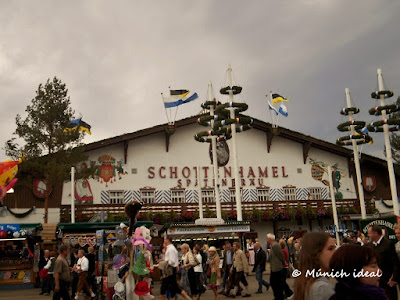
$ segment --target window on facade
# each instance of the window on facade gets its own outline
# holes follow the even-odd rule
[[[232,202],[236,202],[236,194],[235,189],[230,189],[230,201]],[[243,201],[242,192],[242,188],[240,191],[240,195]]]
[[[294,187],[285,187],[283,188],[284,194],[284,200],[296,200],[296,188]]]
[[[271,200],[270,199],[270,189],[268,188],[261,188],[257,189],[257,197],[258,201],[263,201],[263,202]]]
[[[171,202],[174,203],[184,203],[185,201],[185,191],[183,190],[171,190]]]
[[[213,203],[215,202],[214,191],[215,190],[202,190],[202,202],[205,203]]]
[[[322,199],[321,190],[321,188],[313,187],[314,188],[309,188],[309,192],[311,196],[311,200],[318,200]]]
[[[146,204],[151,204],[155,203],[155,190],[145,189],[143,189],[139,192],[141,192],[141,201]]]
[[[109,191],[109,203],[112,204],[124,204],[125,202],[124,195],[124,191]]]

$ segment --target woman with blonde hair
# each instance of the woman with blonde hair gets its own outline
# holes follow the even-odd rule
[[[186,292],[187,294],[192,296],[196,298],[193,299],[198,299],[197,296],[198,296],[197,287],[195,280],[195,276],[193,267],[196,265],[194,258],[194,257],[188,244],[184,243],[181,247],[182,254],[181,261],[181,283],[180,281],[181,286]]]
[[[220,260],[219,256],[218,256],[216,248],[213,246],[208,249],[208,257],[207,264],[211,270],[211,273],[208,284],[209,288],[212,289],[215,295],[215,300],[219,300],[219,295],[217,290],[220,285],[220,281],[221,275],[219,266]]]
[[[305,234],[302,240],[302,246],[299,258],[299,266],[300,276],[295,279],[294,300],[327,300],[335,293],[333,284],[325,276],[318,276],[318,272],[330,272],[330,260],[336,249],[336,244],[334,239],[328,234],[324,232],[312,232]],[[310,272],[315,272],[310,274]]]

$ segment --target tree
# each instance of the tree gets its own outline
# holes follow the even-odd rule
[[[32,178],[38,178],[42,177],[46,180],[45,207],[44,223],[48,223],[48,209],[49,195],[52,187],[63,184],[64,180],[69,178],[71,166],[74,166],[83,161],[87,160],[82,142],[84,134],[78,130],[66,131],[75,112],[70,106],[70,100],[66,86],[60,79],[54,77],[52,81],[49,78],[44,85],[40,84],[31,103],[26,109],[27,116],[24,120],[19,113],[16,117],[16,123],[17,127],[14,133],[14,137],[7,141],[5,146],[6,154],[14,159],[23,156],[25,161],[21,164],[19,177],[25,180],[25,184],[32,186]],[[19,146],[17,138],[24,140],[23,146]]]

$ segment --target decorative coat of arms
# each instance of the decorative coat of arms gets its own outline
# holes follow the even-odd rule
[[[101,163],[100,164],[97,168],[95,175],[96,177],[97,175],[97,181],[101,183],[105,182],[106,183],[106,187],[108,187],[108,182],[112,183],[116,181],[116,178],[118,175],[118,179],[121,179],[123,174],[124,175],[128,174],[124,169],[124,164],[123,166],[122,160],[118,161],[116,161],[116,159],[109,155],[103,155],[98,158],[98,163]],[[91,164],[95,164],[97,163],[92,161]]]
[[[33,192],[36,197],[40,198],[44,198],[46,197],[47,185],[47,181],[44,179],[34,179],[33,182]],[[51,186],[50,188],[49,195],[51,192]]]
[[[368,192],[374,192],[376,188],[376,181],[375,176],[370,175],[368,176],[364,176],[362,177],[362,181],[364,189]]]

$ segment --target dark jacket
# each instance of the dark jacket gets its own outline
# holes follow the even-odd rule
[[[328,299],[331,300],[388,300],[385,294],[383,289],[376,286],[368,285],[362,285],[355,287],[351,287],[347,285],[341,283],[337,283],[335,287],[335,294]]]
[[[380,279],[380,287],[387,288],[387,283],[392,275],[393,273],[393,280],[399,283],[399,276],[398,272],[399,266],[399,262],[398,257],[396,253],[394,244],[391,241],[384,237],[378,245],[374,247],[374,244],[371,244],[374,248],[378,255],[378,265],[382,272],[382,276]]]
[[[266,255],[265,251],[261,248],[257,251],[256,250],[255,258],[255,262],[253,270],[254,273],[257,266],[260,266],[260,271],[263,272],[265,271],[266,261]]]

